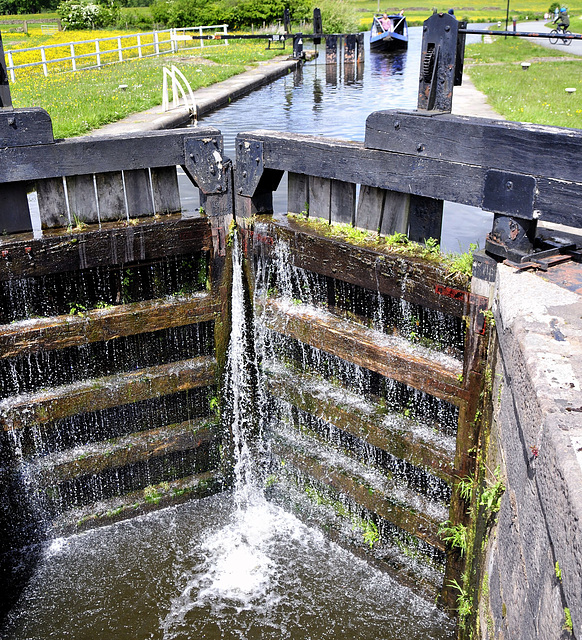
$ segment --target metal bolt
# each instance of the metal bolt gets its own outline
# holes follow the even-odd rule
[[[426,32],[427,30],[427,26],[423,26],[423,32]]]
[[[195,154],[193,153],[191,153],[189,154],[191,159],[195,161]]]
[[[445,31],[448,32],[450,31],[450,26],[448,25],[445,26]]]
[[[245,171],[243,171],[242,176],[244,178],[248,177],[247,176],[247,172]]]
[[[418,143],[416,148],[418,152],[420,152],[424,151],[425,148],[423,144],[422,143]]]
[[[238,194],[241,195],[242,195],[243,191],[242,187],[239,187],[238,190]]]
[[[506,189],[509,191],[513,189],[513,182],[511,181],[507,181],[505,187],[506,185]]]
[[[32,247],[28,246],[30,247],[25,247],[25,253],[29,255],[31,254],[32,248]]]
[[[255,159],[257,165],[260,164],[260,159],[261,158],[257,157]]]
[[[397,119],[394,123],[394,128],[395,130],[399,130],[400,126],[400,123]]]
[[[216,169],[212,164],[209,169],[209,173],[212,175],[215,175],[216,173]]]
[[[8,125],[11,126],[15,127],[16,125],[16,120],[14,117],[10,117],[9,119],[8,117]]]

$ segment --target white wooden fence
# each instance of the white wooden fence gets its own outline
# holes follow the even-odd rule
[[[192,35],[202,36],[210,32],[227,34],[227,24],[172,29],[89,40],[40,46],[31,48],[9,50],[5,52],[7,71],[10,75],[11,82],[16,82],[18,70],[42,67],[43,74],[48,77],[49,71],[56,72],[76,71],[80,69],[96,68],[132,59],[176,53],[180,50],[200,49],[206,46],[228,46],[228,39],[193,40]],[[25,59],[36,58],[32,61],[17,63],[20,56]],[[78,53],[79,48],[84,53]]]

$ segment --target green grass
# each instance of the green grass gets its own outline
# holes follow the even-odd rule
[[[55,137],[71,137],[84,134],[105,124],[116,121],[128,115],[162,104],[162,67],[176,63],[195,90],[229,78],[244,71],[249,64],[274,57],[277,52],[264,50],[264,43],[250,43],[246,41],[240,43],[232,42],[227,46],[203,52],[204,61],[200,60],[200,51],[190,57],[181,54],[178,62],[168,56],[130,61],[98,69],[52,75],[46,78],[41,74],[31,74],[24,79],[10,85],[14,107],[39,106],[47,110],[52,118]],[[128,85],[127,90],[120,90],[119,85]],[[185,62],[183,58],[190,58],[191,62]]]
[[[477,88],[486,93],[489,104],[499,113],[509,120],[574,128],[582,128],[582,57],[567,57],[567,51],[556,51],[524,40],[497,38],[493,43],[468,46],[466,52],[466,71]],[[531,62],[529,70],[523,72],[520,62]],[[576,92],[570,95],[564,91],[568,87],[577,88]]]
[[[457,18],[474,22],[490,22],[505,21],[507,4],[482,0],[457,6],[454,2],[446,3],[441,0],[434,2],[421,3],[407,0],[397,5],[382,3],[378,4],[378,0],[355,0],[353,4],[360,17],[361,28],[369,29],[372,15],[379,10],[398,13],[401,9],[405,10],[408,23],[413,26],[421,25],[423,21],[427,19],[435,9],[439,12],[446,12],[449,8],[453,8]],[[528,16],[530,20],[537,18],[543,19],[544,14],[552,3],[548,0],[512,0],[510,6],[510,21],[514,18],[521,20]],[[568,4],[570,17],[582,15],[582,4]],[[573,19],[571,30],[576,30]]]

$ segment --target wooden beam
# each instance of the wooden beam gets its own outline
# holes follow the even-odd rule
[[[0,402],[0,429],[9,430],[38,426],[42,427],[53,421],[81,413],[99,410],[136,402],[216,383],[216,360],[210,357],[199,357],[188,360],[152,367],[125,374],[89,380],[45,391],[41,391],[9,398]]]
[[[0,247],[2,254],[0,261],[0,281],[20,277],[32,277],[91,268],[124,265],[132,262],[159,259],[171,255],[179,255],[200,251],[210,251],[212,247],[210,227],[207,218],[190,219],[175,215],[152,220],[141,221],[134,225],[122,223],[109,223],[91,226],[83,231],[76,232],[57,230],[35,239],[31,235],[0,238]]]
[[[92,504],[76,508],[56,516],[52,521],[52,530],[55,534],[64,536],[78,533],[82,531],[135,517],[173,505],[180,504],[190,500],[206,497],[224,490],[225,479],[218,471],[208,471],[194,475],[164,482],[154,486],[157,496],[156,500],[151,499],[151,487],[135,491]]]
[[[89,138],[68,139],[50,144],[35,145],[24,147],[14,147],[0,148],[0,183],[78,175],[81,170],[85,174],[94,174],[115,171],[184,165],[186,161],[185,145],[189,139],[205,140],[213,138],[222,149],[222,136],[218,130],[210,127],[145,132],[116,136],[97,136]]]
[[[401,497],[392,496],[388,492],[370,491],[369,484],[362,479],[349,475],[342,470],[332,467],[325,461],[300,451],[293,445],[275,441],[272,446],[275,453],[289,464],[336,492],[349,497],[367,510],[436,548],[443,551],[444,545],[438,534],[438,528],[440,523],[415,508],[404,503]]]
[[[399,415],[382,413],[375,407],[363,405],[360,398],[354,397],[357,402],[349,403],[350,393],[344,389],[334,388],[309,375],[269,370],[267,380],[269,392],[273,395],[320,419],[325,421],[373,446],[388,452],[398,458],[425,469],[451,486],[455,477],[454,468],[454,441],[448,449],[442,443],[453,439],[439,434],[438,439],[426,439],[414,432],[411,421]]]
[[[33,473],[37,484],[45,487],[83,476],[95,475],[112,468],[119,468],[176,452],[198,448],[201,444],[214,442],[218,436],[217,426],[210,426],[205,422],[186,421],[181,423],[141,432],[90,445],[86,445],[81,449],[73,449],[66,452],[44,456],[35,463]]]
[[[222,305],[209,293],[201,293],[185,297],[159,299],[89,311],[81,315],[67,315],[55,317],[34,319],[0,326],[0,359],[11,357],[26,353],[59,349],[132,335],[213,320],[218,316]]]
[[[421,111],[399,110],[386,110],[372,113],[367,117],[365,144],[367,148],[424,158],[443,159],[522,174],[575,182],[582,182],[582,131],[573,129],[447,114],[429,115]],[[423,148],[421,153],[417,150],[420,144]]]
[[[288,243],[292,265],[326,276],[354,284],[370,290],[394,297],[457,317],[462,317],[467,314],[469,294],[460,287],[453,284],[439,266],[421,259],[388,251],[377,251],[320,235],[309,226],[293,221],[275,221],[270,219],[256,223],[253,237],[260,242],[272,244],[271,238],[280,238]]]
[[[266,301],[263,318],[265,325],[270,329],[365,368],[458,406],[463,406],[467,400],[468,394],[459,381],[463,372],[462,363],[449,358],[444,362],[441,353],[431,358],[428,350],[415,347],[403,339],[376,332],[327,312],[304,305],[291,305],[287,302],[271,298]]]

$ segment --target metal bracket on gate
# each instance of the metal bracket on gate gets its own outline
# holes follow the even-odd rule
[[[237,191],[238,195],[252,197],[256,191],[264,171],[263,154],[263,143],[260,141],[238,140],[236,152],[237,154],[236,163]]]
[[[225,189],[224,168],[224,160],[221,145],[218,138],[186,138],[184,141],[185,163],[183,167],[185,171],[205,195],[223,193]]]

